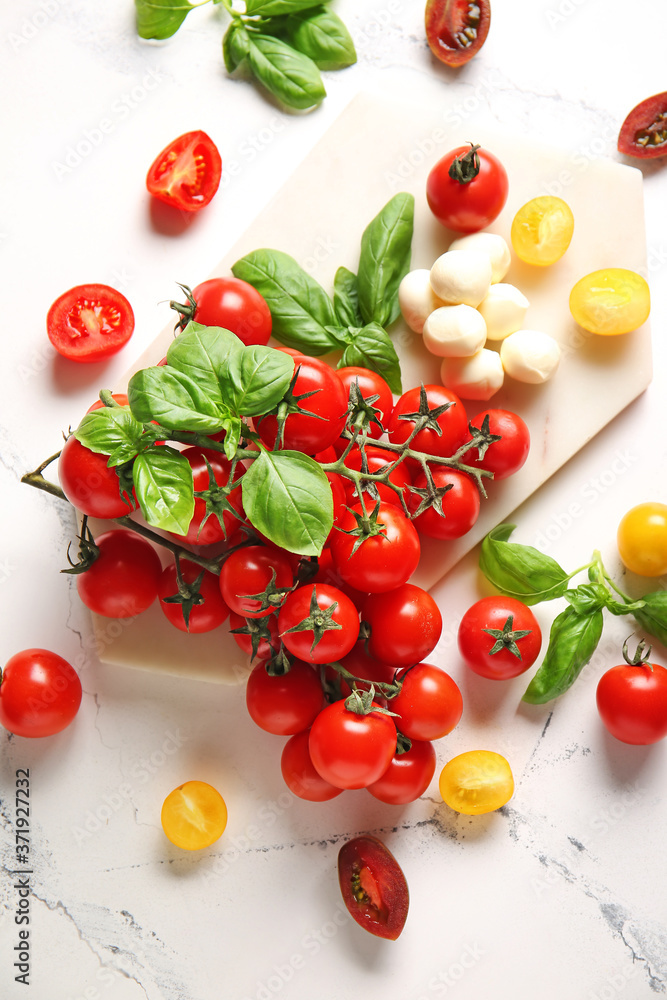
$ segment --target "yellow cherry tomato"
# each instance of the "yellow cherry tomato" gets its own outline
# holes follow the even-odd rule
[[[657,502],[647,502],[634,507],[624,515],[618,527],[617,540],[619,555],[626,568],[639,575],[649,577],[656,577],[667,573],[667,505]]]
[[[515,252],[522,261],[535,266],[550,266],[561,258],[570,245],[574,228],[574,218],[571,210],[564,200],[551,196],[541,196],[533,199],[524,205],[515,215],[511,228],[511,241]]]
[[[645,322],[650,312],[650,292],[647,282],[638,274],[630,270],[618,268],[609,268],[593,272],[580,279],[572,289],[569,302],[572,315],[576,322],[589,332],[602,335],[617,335],[635,330]]]
[[[227,810],[224,800],[218,791],[208,783],[200,781],[188,781],[171,792],[164,801],[161,813],[161,821],[164,832],[172,843],[186,850],[198,850],[210,846],[222,835],[227,823]]]
[[[501,755],[491,751],[480,750],[467,752],[456,756],[446,764],[441,773],[439,781],[439,789],[445,803],[456,811],[468,815],[479,815],[496,810],[508,802],[514,793],[514,781],[509,762]]]

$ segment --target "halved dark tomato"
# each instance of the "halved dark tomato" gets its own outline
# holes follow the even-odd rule
[[[90,283],[73,287],[59,296],[50,307],[47,316],[47,334],[55,349],[63,356],[71,360],[84,363],[103,360],[120,350],[129,339],[134,329],[134,315],[131,305],[121,293],[107,285]]]
[[[386,939],[396,940],[404,927],[409,907],[409,891],[404,874],[395,858],[380,840],[371,836],[361,836],[345,843],[338,854],[338,870],[341,892],[348,910],[357,923],[370,933]]]
[[[640,158],[655,158],[667,155],[667,92],[662,92],[644,100],[631,111],[624,121],[619,134],[618,149],[624,155]]]
[[[222,171],[222,163],[218,148],[204,131],[192,131],[182,135],[169,144],[153,162],[147,174],[146,185],[150,194],[162,201],[184,211],[194,212],[209,204],[218,189]]]
[[[479,51],[487,37],[490,24],[490,0],[476,0],[472,2],[465,0],[427,0],[425,15],[426,37],[432,53],[445,64],[455,67],[465,64]]]

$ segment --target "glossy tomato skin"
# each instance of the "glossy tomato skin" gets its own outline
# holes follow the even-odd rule
[[[434,665],[422,662],[399,672],[396,680],[403,683],[399,695],[391,701],[390,709],[398,714],[395,723],[399,731],[411,739],[429,741],[441,738],[453,730],[460,720],[463,708],[461,692],[454,680],[445,671]]]
[[[341,700],[330,704],[319,713],[310,729],[309,750],[314,767],[325,780],[336,787],[348,789],[358,789],[377,781],[388,768],[396,748],[396,729],[391,717],[374,710],[365,716],[346,709],[345,702]]]
[[[220,626],[228,616],[229,610],[221,596],[217,576],[205,570],[199,589],[205,603],[193,607],[190,613],[188,625],[186,627],[181,604],[177,603],[165,603],[164,599],[178,593],[178,587],[175,563],[163,569],[158,588],[161,609],[170,623],[182,631],[196,634],[210,631]],[[193,583],[202,571],[201,566],[181,558],[180,562],[183,579],[187,583]]]
[[[428,592],[412,584],[407,583],[389,592],[369,595],[361,608],[362,619],[370,626],[371,634],[368,643],[369,652],[379,660],[398,667],[418,663],[431,653],[439,640],[442,630],[442,616],[436,603]]]
[[[530,433],[526,424],[519,415],[507,410],[497,408],[483,411],[472,418],[471,425],[481,429],[484,419],[488,416],[488,426],[491,434],[500,435],[502,440],[494,442],[487,448],[483,459],[479,460],[477,448],[463,455],[463,463],[485,469],[494,473],[493,481],[498,481],[509,477],[521,469],[527,459],[530,448]],[[484,484],[488,490],[490,483],[487,478]]]
[[[359,608],[368,594],[363,593],[350,585],[344,580],[334,564],[331,549],[328,545],[318,558],[318,569],[317,574],[313,577],[311,582],[319,583],[323,583],[343,591],[350,599],[357,608]]]
[[[435,773],[436,755],[432,742],[413,740],[410,750],[401,754],[395,754],[389,767],[383,776],[376,782],[368,786],[367,790],[378,800],[394,805],[406,804],[415,800],[425,793]]]
[[[278,628],[284,645],[292,654],[311,663],[329,663],[347,655],[357,641],[359,630],[359,618],[357,609],[352,602],[342,591],[324,584],[311,583],[298,588],[286,597],[278,616]],[[331,620],[341,627],[325,630],[314,647],[315,634],[312,629],[290,632],[289,630],[310,616],[311,599],[314,592],[319,611],[325,613],[336,603],[336,608],[331,614]]]
[[[602,676],[598,684],[596,695],[598,711],[607,730],[617,739],[625,743],[636,745],[650,745],[667,737],[667,671],[662,665],[645,663],[638,665],[621,664],[613,667]]]
[[[148,609],[156,599],[162,570],[159,556],[151,544],[131,530],[119,529],[103,533],[94,540],[101,553],[86,572],[76,575],[77,591],[82,602],[93,612],[106,617],[117,618],[133,617]]]
[[[378,446],[365,445],[365,454],[369,474],[376,474],[382,472],[385,467],[393,463],[396,459],[396,453]],[[403,495],[407,503],[410,495],[408,489],[412,484],[412,477],[405,460],[390,473],[390,481],[403,489]],[[376,483],[376,487],[380,498],[383,502],[392,504],[401,508],[400,495],[383,483]],[[355,445],[345,459],[345,465],[352,470],[362,471],[362,451]],[[347,502],[350,506],[358,502],[358,497],[355,490],[354,483],[350,480],[345,480],[345,487]],[[372,508],[374,501],[367,489],[363,489],[366,502]]]
[[[623,563],[630,571],[642,576],[657,577],[667,573],[667,505],[657,502],[647,502],[633,507],[622,518],[617,531],[617,542],[619,554]]]
[[[222,162],[217,147],[204,131],[196,130],[181,135],[164,148],[150,166],[146,180],[147,189],[152,196],[181,211],[194,212],[209,204],[218,189],[222,172]]]
[[[279,676],[272,676],[267,673],[265,661],[256,665],[249,676],[246,691],[246,702],[249,713],[254,722],[265,731],[277,735],[294,735],[309,727],[322,708],[324,700],[320,681],[312,666],[296,659],[287,673]]]
[[[344,388],[346,400],[349,400],[350,386],[357,382],[363,399],[376,395],[380,397],[371,404],[375,409],[381,411],[376,415],[385,428],[393,408],[393,396],[391,390],[385,380],[377,373],[365,368],[353,366],[349,366],[336,369],[335,373],[342,383]],[[373,421],[368,430],[370,437],[377,439],[382,435],[382,429]]]
[[[267,345],[272,329],[272,319],[270,310],[263,296],[250,284],[234,277],[220,277],[206,280],[195,287],[192,292],[196,305],[193,320],[206,326],[216,326],[229,330],[241,339],[246,346]]]
[[[662,92],[644,100],[631,111],[621,126],[618,142],[618,150],[624,155],[641,158],[656,158],[667,154],[667,92]]]
[[[219,584],[221,593],[226,605],[233,611],[246,618],[263,617],[273,613],[271,608],[260,610],[261,604],[259,600],[250,600],[249,595],[262,593],[271,581],[272,571],[275,571],[275,586],[279,588],[292,586],[293,578],[292,567],[287,555],[274,547],[257,545],[243,548],[233,552],[223,564],[220,575]]]
[[[441,433],[426,427],[417,433],[411,444],[411,449],[449,458],[469,438],[468,419],[464,406],[459,397],[443,386],[425,385],[425,390],[430,410],[445,404],[452,404],[436,419]],[[416,425],[414,420],[404,419],[405,415],[419,412],[421,388],[417,387],[407,391],[397,401],[388,425],[388,436],[390,441],[396,444],[403,444],[408,438]],[[419,472],[422,466],[412,463]]]
[[[46,649],[30,648],[14,654],[5,664],[0,685],[0,724],[16,736],[33,738],[51,736],[65,729],[72,721],[78,712],[82,697],[82,687],[77,673],[68,662],[58,655]]]
[[[462,753],[451,759],[443,768],[439,780],[439,788],[444,802],[452,809],[465,815],[482,815],[499,809],[510,800],[514,792],[514,781],[509,762],[501,755],[493,751],[481,750]]]
[[[461,655],[469,668],[479,675],[490,679],[501,680],[510,679],[523,673],[531,667],[539,655],[542,639],[540,626],[530,608],[514,598],[499,595],[481,599],[468,609],[461,620],[458,635],[458,645]],[[517,656],[508,648],[500,648],[494,654],[489,653],[498,640],[484,629],[490,629],[502,632],[509,616],[513,617],[512,630],[528,630],[529,634],[515,640],[521,657]]]
[[[358,640],[348,654],[340,660],[341,665],[355,677],[361,679],[356,682],[359,690],[369,690],[371,685],[378,682],[389,684],[393,682],[396,668],[390,664],[379,661],[366,651],[366,643],[362,640]],[[347,681],[341,675],[341,694],[345,697],[351,693],[351,689]],[[384,700],[378,690],[376,700],[384,704]]]
[[[449,487],[441,502],[444,518],[432,506],[415,518],[413,522],[418,532],[429,537],[447,540],[458,538],[470,531],[478,517],[480,509],[480,496],[478,488],[470,476],[457,470],[437,466],[431,469],[433,481],[437,488]],[[414,485],[419,489],[427,488],[427,477],[422,473],[416,477]],[[419,507],[420,498],[419,494],[411,494],[410,507],[413,512]]]
[[[284,746],[281,758],[281,771],[285,782],[292,793],[307,801],[318,802],[327,801],[342,794],[343,789],[331,785],[322,778],[315,769],[311,759],[308,747],[310,731],[305,730],[292,736]]]
[[[432,53],[442,62],[451,67],[457,67],[466,63],[480,50],[486,39],[490,25],[490,0],[475,0],[474,4],[464,0],[427,0],[425,15],[425,27],[427,41]]]
[[[188,544],[201,546],[218,543],[232,534],[244,517],[242,502],[242,490],[240,484],[227,497],[228,501],[238,513],[238,518],[228,510],[223,512],[224,530],[217,516],[213,514],[205,520],[206,512],[206,503],[203,498],[195,497],[193,516],[185,536],[172,532],[168,533],[179,541],[184,541]],[[185,448],[181,453],[191,466],[195,492],[209,490],[209,475],[206,459],[213,471],[215,481],[218,486],[228,486],[231,469],[231,464],[222,453],[215,450],[198,447]]]
[[[486,228],[500,213],[506,202],[509,188],[507,174],[502,164],[492,153],[483,149],[478,150],[480,165],[479,173],[467,185],[449,177],[449,170],[454,159],[470,152],[470,147],[462,146],[451,151],[438,161],[428,175],[426,192],[429,207],[438,220],[447,228],[459,233],[472,233]]]
[[[406,582],[416,569],[419,562],[420,546],[418,535],[413,525],[395,505],[380,502],[377,517],[377,526],[383,525],[382,533],[365,539],[353,555],[353,549],[358,537],[344,532],[357,528],[357,522],[353,514],[360,514],[364,511],[359,503],[352,506],[341,520],[337,534],[330,540],[334,565],[344,580],[365,591],[376,593],[392,590]]]
[[[373,935],[394,941],[399,937],[407,919],[409,904],[409,892],[405,875],[392,854],[381,841],[371,836],[361,836],[345,843],[339,852],[338,861],[339,883],[343,899],[351,916],[362,927]]]
[[[58,477],[62,488],[68,500],[83,514],[102,519],[113,519],[130,514],[136,507],[136,503],[129,504],[126,499],[120,492],[120,482],[114,467],[107,466],[108,456],[96,453],[85,447],[72,435],[68,438],[63,447],[58,464]]]
[[[298,402],[299,413],[291,413],[285,422],[283,447],[287,450],[298,450],[310,455],[316,454],[334,443],[339,437],[344,427],[347,408],[347,397],[341,381],[329,366],[315,358],[302,356],[294,359],[298,374],[292,391],[295,397],[310,392],[315,393]],[[255,420],[256,429],[265,446],[273,448],[277,435],[277,420],[273,414]]]
[[[131,337],[135,323],[133,310],[128,300],[114,288],[103,284],[90,283],[73,287],[59,296],[50,307],[47,316],[47,333],[50,341],[59,354],[71,360],[83,363],[93,363],[105,360],[120,350]]]

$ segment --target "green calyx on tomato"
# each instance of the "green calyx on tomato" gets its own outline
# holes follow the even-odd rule
[[[485,628],[481,630],[490,635],[496,640],[492,648],[488,650],[489,655],[493,655],[504,649],[508,650],[514,656],[521,660],[521,652],[517,644],[517,640],[531,634],[532,630],[528,629],[522,630],[513,628],[514,619],[514,615],[509,615],[502,628],[498,629]]]
[[[280,586],[276,585],[276,568],[270,565],[270,570],[271,576],[264,589],[259,593],[239,595],[246,606],[249,606],[249,602],[252,602],[253,612],[253,616],[260,616],[277,610],[284,602],[285,595],[292,591],[294,585]]]
[[[313,637],[311,648],[311,653],[315,650],[326,632],[333,630],[342,630],[343,626],[332,617],[338,608],[338,602],[335,601],[325,608],[320,608],[318,601],[317,588],[314,584],[312,588],[308,615],[300,621],[286,630],[282,635],[298,632],[312,631]]]
[[[176,574],[178,589],[176,594],[160,597],[163,603],[169,605],[179,605],[181,610],[186,629],[188,630],[193,609],[204,604],[205,599],[200,590],[204,577],[205,570],[201,570],[192,582],[186,582],[181,569],[180,558],[176,555]]]
[[[69,567],[59,571],[64,574],[77,575],[86,572],[99,557],[100,551],[88,526],[88,515],[84,515],[82,519],[81,531],[77,538],[79,543],[78,552],[78,561],[74,562],[70,556],[71,543],[67,546],[67,559],[69,563]]]
[[[363,508],[363,503],[360,511],[352,508],[347,508],[356,522],[356,527],[349,529],[340,527],[336,529],[355,538],[351,551],[350,556],[356,553],[367,539],[378,536],[386,536],[386,525],[382,522],[377,522],[380,511],[380,501],[378,500],[369,515]]]
[[[622,649],[623,658],[629,666],[640,666],[652,670],[653,668],[652,664],[648,662],[652,649],[651,644],[646,649],[646,641],[642,638],[638,644],[633,655],[630,657],[628,644],[630,636],[624,642]]]
[[[369,690],[362,690],[355,688],[349,696],[344,701],[345,708],[349,711],[360,716],[365,716],[375,713],[390,716],[397,716],[398,713],[392,712],[377,704],[374,700],[376,695],[375,684],[372,682]]]
[[[481,165],[478,151],[481,145],[470,143],[471,148],[465,153],[459,155],[454,158],[448,170],[449,177],[460,184],[468,184],[479,174]]]

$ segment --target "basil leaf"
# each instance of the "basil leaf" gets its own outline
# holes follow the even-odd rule
[[[265,299],[271,311],[273,323],[273,334],[277,339],[291,348],[303,350],[310,355],[317,356],[335,349],[337,344],[324,327],[335,325],[336,319],[332,303],[325,291],[291,256],[279,251],[268,249],[259,249],[243,257],[232,266],[232,271],[235,276],[250,283]]]
[[[581,614],[572,607],[568,607],[556,617],[551,628],[547,651],[542,663],[523,696],[523,700],[532,704],[543,704],[564,693],[576,679],[584,666],[588,663],[596,649],[602,632],[603,622],[602,610],[598,610],[588,614]]]
[[[134,462],[133,473],[135,492],[143,515],[148,524],[166,530],[185,535],[194,514],[194,491],[192,470],[187,460],[176,450],[168,446],[158,446],[139,455]]]
[[[244,509],[252,524],[278,546],[305,555],[320,555],[333,524],[333,501],[330,485],[319,463],[300,452],[288,451],[268,452],[263,450],[242,478],[242,496]]]
[[[414,223],[414,196],[406,193],[397,193],[367,227],[362,236],[358,276],[359,304],[364,323],[376,322],[385,327],[395,320],[400,313],[398,301],[398,286],[410,267],[412,238]]]
[[[309,8],[315,7],[321,0],[246,0],[245,7],[245,11],[247,15],[260,15],[263,17],[270,17],[288,14]]]
[[[156,39],[163,40],[174,35],[180,27],[188,14],[195,6],[184,0],[135,0],[137,29],[139,36],[145,39]]]
[[[207,434],[219,431],[223,426],[222,402],[219,388],[216,402],[212,400],[190,376],[168,366],[156,367],[141,370],[133,375],[128,386],[128,395],[130,407],[135,417],[144,423],[154,420],[172,429],[196,431]]]
[[[512,596],[529,605],[563,596],[567,589],[569,577],[556,561],[532,547],[506,542],[516,525],[502,524],[491,530],[482,543],[479,564],[481,571],[496,588],[508,596]]]
[[[323,6],[317,6],[289,17],[287,25],[288,38],[293,47],[309,57],[322,69],[339,69],[356,63],[357,55],[351,35],[343,22],[333,11]]]
[[[167,352],[167,361],[170,368],[178,370],[191,378],[207,396],[222,404],[221,374],[225,372],[231,358],[245,350],[242,341],[230,331],[220,327],[208,327],[190,322],[170,345]]]
[[[359,306],[359,301],[357,276],[346,267],[340,266],[336,272],[334,280],[334,309],[341,326],[361,327],[363,323]]]
[[[129,407],[108,407],[104,406],[85,415],[74,435],[80,443],[94,452],[109,456],[108,466],[116,466],[132,460],[140,449],[143,430],[143,426],[132,414]]]
[[[262,85],[278,99],[288,106],[302,110],[318,106],[327,95],[319,70],[313,61],[280,39],[268,35],[252,33],[249,37],[248,60],[252,71]]]
[[[246,416],[257,416],[268,412],[280,401],[289,387],[294,373],[294,361],[292,357],[269,347],[256,345],[248,347],[231,358],[225,378],[228,388],[225,397],[234,413]]]
[[[384,328],[375,323],[370,323],[362,328],[350,331],[354,334],[352,343],[347,346],[339,363],[338,367],[356,366],[367,368],[377,372],[384,378],[392,392],[398,394],[402,393],[401,373],[399,360],[392,342]]]
[[[574,589],[566,590],[564,596],[566,600],[579,614],[589,614],[607,605],[609,595],[606,587],[600,584],[583,584]]]
[[[227,72],[231,74],[243,61],[247,57],[249,50],[249,42],[248,33],[242,23],[234,19],[230,24],[223,38],[223,58]]]
[[[644,608],[631,612],[639,625],[664,645],[667,646],[667,591],[657,591],[648,593],[643,596]]]
[[[226,457],[231,461],[234,457],[238,448],[244,427],[243,423],[239,417],[233,416],[225,421],[224,428],[226,433],[223,444]]]

